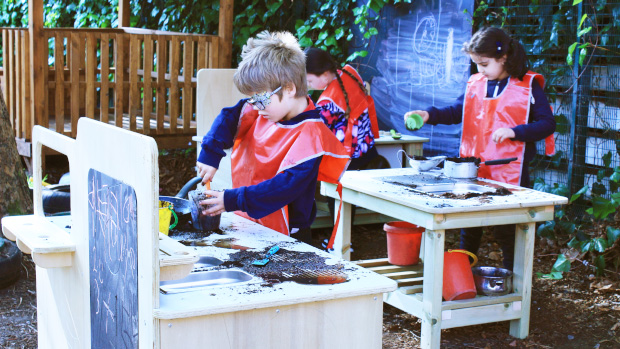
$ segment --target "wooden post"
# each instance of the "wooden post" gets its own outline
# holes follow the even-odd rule
[[[234,0],[220,0],[219,25],[218,33],[220,45],[219,50],[219,66],[213,68],[231,68],[232,52],[232,38],[233,18],[233,8]]]
[[[46,73],[45,64],[47,64],[48,51],[48,46],[43,31],[43,0],[29,0],[29,12],[30,62],[31,96],[37,96],[37,98],[32,98],[30,105],[32,115],[34,115],[35,124],[48,127],[48,123],[46,119],[45,103],[47,96],[47,90],[45,84],[47,78],[43,75]]]
[[[119,3],[118,7],[119,17],[118,15],[119,21],[119,27],[130,27],[130,1],[128,0],[120,0]]]

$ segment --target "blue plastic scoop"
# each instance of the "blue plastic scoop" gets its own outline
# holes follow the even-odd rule
[[[278,245],[274,245],[274,246],[270,248],[266,255],[264,259],[254,261],[252,264],[258,266],[262,266],[266,265],[269,261],[271,256],[272,256],[280,249]]]

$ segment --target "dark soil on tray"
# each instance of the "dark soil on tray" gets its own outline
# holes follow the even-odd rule
[[[448,348],[620,348],[620,282],[617,275],[594,277],[591,267],[574,263],[571,271],[561,280],[545,280],[534,278],[533,282],[530,327],[529,336],[525,339],[517,339],[509,335],[509,322],[503,322],[442,330],[441,347]],[[0,290],[0,348],[37,348],[36,290],[34,265],[29,255],[24,255],[22,276],[15,284]],[[385,303],[383,317],[383,348],[417,348],[420,342],[420,320]],[[159,158],[161,195],[175,195],[182,186],[195,175],[195,151],[163,151]],[[386,237],[382,224],[354,226],[352,233],[352,261],[387,257]],[[548,273],[562,247],[549,240],[537,238],[534,256],[534,272]],[[492,234],[484,234],[479,254],[479,265],[501,266],[501,250],[493,239]],[[67,169],[50,165],[49,161],[45,174],[49,174],[47,181],[54,184]],[[322,241],[330,236],[331,229],[314,229],[313,234],[313,246],[320,248]],[[447,231],[446,248],[458,247],[458,231]],[[264,252],[246,256],[248,261],[264,257]],[[233,241],[221,240],[222,247],[235,245]],[[274,255],[286,257],[286,248]],[[199,232],[204,235],[219,232]]]

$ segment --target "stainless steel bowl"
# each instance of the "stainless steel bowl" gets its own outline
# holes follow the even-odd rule
[[[474,279],[478,295],[495,296],[500,296],[508,294],[512,292],[512,279],[513,275],[512,271],[506,269],[494,267],[481,266],[472,268]]]

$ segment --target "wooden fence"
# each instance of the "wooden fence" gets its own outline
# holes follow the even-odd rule
[[[33,95],[31,67],[31,49],[28,28],[0,28],[3,49],[2,88],[16,138],[29,142],[33,125],[40,125],[72,137],[76,136],[78,118],[87,117],[155,137],[162,147],[184,146],[196,134],[195,105],[196,73],[201,68],[219,68],[218,53],[221,38],[217,36],[166,32],[132,28],[106,29],[44,28],[42,42],[48,48],[47,64],[43,64],[42,76],[44,89],[43,95]]]

